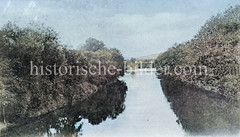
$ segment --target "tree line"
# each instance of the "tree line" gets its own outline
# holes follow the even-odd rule
[[[1,109],[0,122],[14,122],[21,118],[38,116],[62,107],[75,104],[82,100],[86,99],[90,96],[98,91],[99,87],[103,87],[112,81],[116,81],[118,77],[124,75],[124,71],[117,71],[115,68],[115,75],[92,75],[88,74],[83,76],[71,75],[63,75],[65,76],[50,74],[52,75],[30,75],[30,61],[34,62],[38,66],[44,66],[57,64],[59,66],[84,66],[89,67],[92,65],[96,65],[100,61],[106,67],[113,65],[117,68],[123,70],[124,59],[120,51],[115,48],[107,48],[103,42],[93,38],[87,39],[85,44],[79,50],[67,48],[70,47],[61,43],[59,39],[58,33],[51,28],[40,25],[33,24],[26,27],[20,27],[10,22],[4,25],[0,31],[0,105]],[[73,71],[77,71],[75,68]]]
[[[207,75],[178,75],[180,76],[172,75],[175,77],[190,84],[196,85],[196,86],[204,89],[210,91],[220,94],[232,100],[240,100],[239,89],[240,85],[239,80],[239,50],[240,46],[239,42],[240,30],[240,5],[230,8],[224,12],[216,15],[209,19],[202,27],[197,35],[195,35],[193,39],[184,43],[176,44],[171,48],[165,52],[158,56],[155,62],[158,67],[165,66],[169,66],[173,68],[177,66],[206,66],[207,70]]]

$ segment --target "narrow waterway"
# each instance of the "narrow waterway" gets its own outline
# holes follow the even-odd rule
[[[220,137],[220,136],[227,137],[239,137],[240,117],[240,108],[234,106],[219,96],[197,89],[187,86],[180,82],[180,83],[170,79],[164,79],[161,83],[154,73],[146,73],[138,72],[133,75],[126,75],[121,79],[126,82],[128,89],[125,103],[126,109],[114,120],[109,119],[93,127],[86,119],[83,125],[83,136],[86,137],[157,137],[184,137],[197,136]]]
[[[86,101],[81,102],[77,105],[60,109],[46,115],[30,120],[21,120],[23,124],[10,127],[0,133],[1,137],[49,137],[74,137],[78,136],[89,137],[185,137],[196,136],[219,137],[239,137],[240,125],[240,111],[239,106],[235,106],[227,101],[222,97],[210,92],[203,91],[192,86],[188,86],[181,82],[170,78],[164,78],[160,81],[154,73],[148,72],[149,73],[136,72],[134,75],[128,74],[121,78],[122,81],[115,81],[109,84],[106,88],[99,91]]]
[[[126,107],[124,112],[117,117],[117,119],[113,120],[109,119],[102,123],[96,126],[93,126],[86,121],[83,126],[83,136],[88,137],[106,137],[111,136],[128,137],[145,137],[174,136],[183,136],[184,133],[181,127],[177,122],[177,117],[173,112],[168,101],[162,91],[162,89],[159,81],[154,74],[148,73],[143,73],[139,72],[133,75],[126,75],[121,79],[127,83],[128,89],[125,104]]]

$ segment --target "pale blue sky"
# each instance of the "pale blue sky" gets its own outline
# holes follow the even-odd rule
[[[164,52],[175,43],[180,43],[191,39],[198,31],[203,24],[212,16],[230,7],[240,3],[240,0],[50,0],[0,0],[0,26],[9,21],[13,21],[21,26],[32,21],[40,22],[55,29],[60,35],[62,43],[71,45],[75,48],[84,43],[87,38],[93,37],[103,41],[109,47],[115,47],[121,50],[124,56],[128,58],[143,56],[156,53]]]

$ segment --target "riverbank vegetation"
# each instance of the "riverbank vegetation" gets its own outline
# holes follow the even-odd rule
[[[130,70],[141,69],[153,68],[155,67],[154,64],[154,59],[144,59],[136,58],[132,58],[128,60],[126,60],[126,70]]]
[[[98,125],[104,121],[108,119],[115,119],[124,111],[125,107],[124,103],[126,95],[127,88],[126,84],[122,81],[117,80],[110,83],[104,87],[98,89],[97,93],[93,95],[87,99],[78,104],[71,106],[69,106],[56,110],[45,115],[40,115],[42,116],[27,119],[23,119],[17,124],[9,126],[1,131],[0,132],[0,137],[14,137],[39,136],[45,136],[46,134],[50,136],[78,136],[79,134],[83,134],[83,127],[87,118],[89,124],[94,125]]]
[[[0,31],[0,108],[1,106],[0,115],[0,122],[15,122],[21,118],[35,117],[52,111],[62,107],[76,104],[80,101],[84,100],[88,98],[98,91],[99,88],[103,88],[110,83],[117,80],[119,76],[124,75],[124,71],[118,71],[117,69],[123,70],[124,59],[119,50],[114,48],[108,49],[103,42],[93,38],[89,38],[80,50],[70,49],[69,50],[68,45],[61,44],[58,34],[51,28],[40,25],[33,24],[23,28],[11,23],[7,23]],[[31,60],[37,66],[47,67],[56,64],[58,69],[61,66],[84,66],[88,68],[93,65],[96,65],[100,61],[106,68],[112,65],[116,67],[113,71],[115,75],[106,74],[92,75],[88,73],[85,75],[56,75],[52,74],[42,75],[30,75],[30,64]],[[78,71],[77,68],[71,70],[74,72]]]
[[[155,62],[158,67],[170,66],[170,71],[172,75],[176,78],[188,83],[192,84],[209,91],[215,92],[228,98],[231,100],[239,100],[240,95],[239,94],[239,68],[240,28],[240,5],[229,9],[224,12],[217,15],[208,20],[204,26],[203,25],[198,34],[191,40],[181,44],[177,44],[164,53],[158,56]],[[189,75],[175,75],[173,68],[177,66],[207,66],[207,73],[203,75],[194,75],[193,73]]]

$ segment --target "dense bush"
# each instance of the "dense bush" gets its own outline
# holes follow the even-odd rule
[[[191,41],[181,44],[175,46],[159,56],[156,61],[157,66],[161,66],[168,65],[174,67],[178,65],[184,66],[188,65],[197,66],[206,66],[208,73],[205,75],[187,75],[189,76],[183,75],[177,76],[177,78],[200,87],[220,94],[232,98],[239,96],[239,84],[238,80],[239,75],[238,71],[239,63],[239,52],[240,28],[240,6],[236,6],[235,8],[231,8],[224,12],[213,17],[203,26],[199,32]]]
[[[86,98],[96,92],[99,87],[103,86],[109,82],[117,79],[123,72],[112,70],[118,72],[114,75],[90,75],[89,73],[86,75],[54,75],[54,73],[41,75],[44,74],[39,70],[39,75],[30,75],[31,67],[31,61],[37,66],[41,66],[45,69],[48,65],[52,66],[56,65],[57,70],[61,66],[84,66],[88,68],[92,65],[97,64],[100,60],[102,65],[108,66],[113,65],[120,69],[123,67],[123,57],[117,49],[107,49],[104,45],[104,43],[92,38],[88,39],[83,49],[79,50],[71,50],[67,48],[68,46],[61,44],[57,33],[53,29],[38,25],[31,25],[25,28],[21,28],[14,24],[8,22],[0,31],[0,76],[0,81],[4,87],[4,93],[8,93],[16,102],[13,107],[8,107],[8,120],[10,121],[18,118],[19,117],[28,117],[37,116],[48,112],[67,105],[72,105]],[[77,69],[73,68],[71,73],[76,74]],[[3,91],[1,87],[1,92],[0,97],[2,103],[2,95]],[[84,73],[82,69],[80,72]]]

